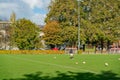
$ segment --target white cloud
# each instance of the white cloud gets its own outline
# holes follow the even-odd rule
[[[44,25],[45,24],[44,20],[46,16],[46,14],[34,14],[31,18],[32,21],[37,24],[42,23],[39,25]]]
[[[33,9],[35,7],[42,8],[46,8],[47,6],[50,2],[50,0],[24,0],[22,1],[26,3]]]
[[[24,0],[22,1],[29,5],[32,9],[38,4],[38,0]]]
[[[0,16],[5,17],[9,17],[9,14],[14,10],[18,10],[15,8],[19,7],[15,4],[13,3],[0,3]]]
[[[43,24],[41,25],[46,24],[44,22],[45,16],[46,18],[46,13],[36,13],[32,10],[35,10],[33,9],[37,7],[38,8],[41,10],[44,10],[42,9],[46,10],[47,7],[50,1],[51,0],[0,0],[0,17],[4,17],[8,19],[9,19],[10,15],[12,12],[13,11],[16,13],[17,19],[25,17],[23,18],[25,18],[29,19],[34,22],[38,24]]]

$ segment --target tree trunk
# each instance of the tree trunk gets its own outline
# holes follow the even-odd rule
[[[107,51],[109,51],[110,47],[110,41],[108,39],[107,44]]]
[[[101,39],[101,54],[103,51],[103,39]]]

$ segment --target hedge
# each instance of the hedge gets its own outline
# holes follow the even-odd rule
[[[61,51],[57,50],[0,50],[0,54],[64,54],[64,51],[63,51],[59,50]]]

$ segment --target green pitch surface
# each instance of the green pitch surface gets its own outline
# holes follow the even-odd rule
[[[75,55],[73,59],[70,59],[70,56],[66,54],[58,54],[60,55],[54,54],[48,55],[43,54],[39,55],[24,55],[13,55],[1,54],[0,57],[0,80],[120,80],[120,55]],[[104,64],[106,63],[107,65]]]

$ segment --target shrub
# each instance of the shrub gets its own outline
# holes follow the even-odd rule
[[[82,50],[78,50],[78,54],[82,54]]]
[[[64,54],[64,51],[54,50],[0,50],[0,54]]]

